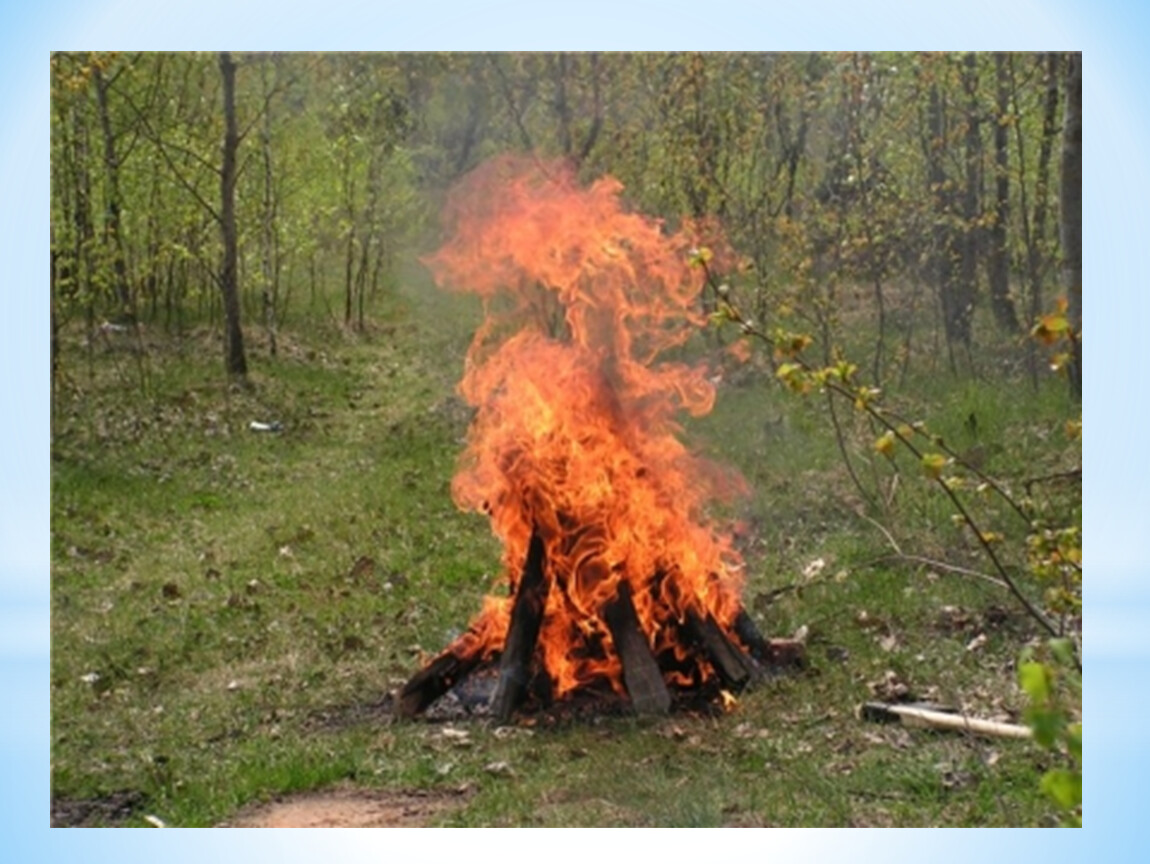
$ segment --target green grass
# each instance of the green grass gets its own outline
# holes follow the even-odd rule
[[[714,414],[686,425],[698,447],[743,472],[755,492],[733,507],[749,564],[745,603],[770,636],[808,627],[811,671],[743,695],[732,713],[714,719],[681,714],[661,721],[615,718],[517,727],[511,734],[474,721],[463,740],[430,723],[392,723],[374,706],[465,626],[500,570],[500,550],[482,518],[455,510],[449,488],[468,415],[452,394],[478,310],[472,301],[437,293],[412,269],[402,296],[380,305],[367,334],[284,334],[279,358],[262,355],[253,329],[252,388],[230,388],[221,376],[218,345],[207,332],[191,333],[181,354],[157,345],[149,355],[150,391],[142,396],[125,357],[99,354],[90,378],[78,341],[68,343],[68,379],[55,408],[52,455],[52,792],[60,800],[94,799],[131,789],[146,802],[122,824],[141,825],[149,812],[174,825],[215,825],[249,802],[344,781],[383,789],[469,789],[465,804],[438,819],[452,825],[1045,825],[1054,818],[1036,785],[1050,758],[1027,743],[987,741],[861,723],[853,713],[892,673],[916,695],[990,716],[1016,715],[1022,705],[1012,664],[1034,629],[1004,590],[983,581],[888,560],[891,550],[880,531],[863,519],[819,400],[787,398],[763,376],[745,372],[722,386]],[[958,444],[974,411],[996,471],[1041,473],[1067,458],[1053,433],[1070,408],[1056,385],[1031,393],[1024,381],[958,384],[944,375],[910,382],[901,399]],[[974,551],[931,489],[903,465],[904,480],[888,526],[909,551],[973,567]],[[825,561],[819,578],[768,603],[769,590],[796,582],[816,558]],[[865,466],[867,429],[852,429],[852,453]],[[251,420],[280,420],[283,435],[251,433]],[[966,647],[979,633],[988,638],[978,651]]]

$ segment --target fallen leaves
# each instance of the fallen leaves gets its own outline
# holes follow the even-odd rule
[[[473,744],[469,731],[449,726],[445,726],[440,732],[440,738],[446,742],[451,746],[457,748],[470,748]]]
[[[885,702],[896,702],[907,701],[911,698],[911,691],[909,686],[895,671],[887,669],[881,678],[867,683],[868,690],[876,697]]]
[[[501,777],[515,777],[515,772],[509,763],[505,761],[495,761],[489,763],[484,766],[484,771],[492,776]]]
[[[987,643],[988,639],[985,633],[980,633],[969,642],[968,642],[964,649],[968,652],[974,652],[979,650]]]

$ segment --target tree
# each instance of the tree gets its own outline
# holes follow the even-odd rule
[[[1042,127],[1033,192],[1034,196],[1033,211],[1029,211],[1027,201],[1026,140],[1022,120],[1024,112],[1014,68],[1014,55],[1010,55],[1008,65],[1012,88],[1013,124],[1019,159],[1019,184],[1026,271],[1029,292],[1028,325],[1033,327],[1041,314],[1044,293],[1043,289],[1050,258],[1046,236],[1047,217],[1049,210],[1049,168],[1057,131],[1057,111],[1059,99],[1058,80],[1059,56],[1055,51],[1039,56],[1038,62],[1043,65],[1042,81],[1045,89],[1042,118]],[[1028,356],[1032,381],[1037,386],[1037,355],[1031,341]]]
[[[980,257],[982,168],[983,154],[981,131],[981,107],[978,96],[978,66],[976,54],[969,52],[963,56],[962,85],[966,98],[965,132],[963,141],[964,177],[961,205],[961,225],[959,282],[961,286],[959,302],[972,311],[977,291],[978,262]],[[970,311],[964,314],[965,327],[969,328]],[[965,340],[968,344],[972,334],[966,332]]]
[[[116,149],[116,140],[112,127],[108,103],[108,92],[113,79],[105,78],[102,59],[94,59],[92,63],[92,73],[97,99],[98,113],[104,148],[104,164],[106,177],[104,230],[106,241],[111,251],[114,279],[114,292],[120,307],[117,315],[135,320],[134,302],[127,275],[121,217],[120,162]]]
[[[972,296],[967,296],[965,287],[955,273],[955,262],[958,257],[958,241],[954,228],[954,200],[953,183],[948,177],[945,164],[948,136],[945,94],[938,79],[941,64],[935,63],[932,76],[928,83],[926,154],[928,184],[932,213],[932,270],[941,305],[951,371],[957,370],[954,352],[956,344],[965,349],[970,359]]]
[[[222,149],[220,226],[223,248],[220,275],[220,285],[225,315],[225,364],[228,373],[239,378],[246,378],[247,368],[241,323],[237,266],[238,247],[235,205],[239,136],[236,118],[235,95],[236,66],[229,52],[220,52],[219,64],[223,86],[223,110],[225,129]]]
[[[1063,126],[1060,183],[1060,232],[1062,251],[1062,284],[1067,294],[1069,324],[1073,338],[1073,357],[1069,368],[1071,385],[1076,398],[1081,398],[1082,386],[1081,328],[1082,324],[1081,296],[1082,282],[1082,196],[1081,188],[1082,170],[1082,132],[1081,101],[1082,95],[1081,54],[1070,54],[1067,59],[1066,84],[1066,106]]]
[[[988,256],[988,278],[991,306],[997,322],[1009,334],[1019,333],[1020,327],[1009,284],[1009,262],[1008,227],[1010,219],[1010,185],[1009,158],[1010,92],[1006,56],[1000,51],[994,54],[996,95],[994,120],[995,190],[994,218],[990,226]]]

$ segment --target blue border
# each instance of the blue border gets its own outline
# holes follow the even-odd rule
[[[53,49],[115,48],[182,49],[669,49],[1082,49],[1085,67],[1085,247],[1086,251],[1085,550],[1091,573],[1086,588],[1086,828],[1077,833],[956,831],[946,839],[903,833],[794,832],[650,835],[662,852],[715,855],[715,843],[764,858],[797,853],[818,860],[924,856],[941,861],[1026,861],[1133,860],[1143,831],[1145,779],[1150,773],[1146,733],[1145,659],[1150,653],[1146,537],[1148,519],[1141,351],[1150,319],[1146,256],[1150,114],[1144,91],[1150,76],[1145,48],[1149,11],[1139,2],[965,0],[961,2],[827,0],[699,3],[600,0],[425,4],[331,0],[322,4],[244,0],[173,2],[48,0],[42,4],[5,5],[0,20],[0,191],[0,271],[8,298],[0,316],[0,354],[4,373],[0,406],[0,700],[0,835],[7,860],[155,861],[249,860],[253,855],[289,861],[378,859],[411,836],[386,832],[183,832],[177,841],[160,831],[70,832],[48,830],[48,305],[44,298],[48,233],[48,52]],[[435,856],[495,857],[493,846],[452,831],[438,836]],[[527,855],[540,840],[520,831],[515,844]],[[594,839],[595,855],[631,848]]]

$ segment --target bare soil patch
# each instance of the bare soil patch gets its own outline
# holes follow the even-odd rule
[[[374,790],[343,786],[321,791],[274,799],[270,802],[246,808],[233,818],[217,827],[272,828],[293,828],[341,827],[362,828],[391,827],[423,827],[429,825],[434,817],[461,806],[467,798],[468,790]]]

